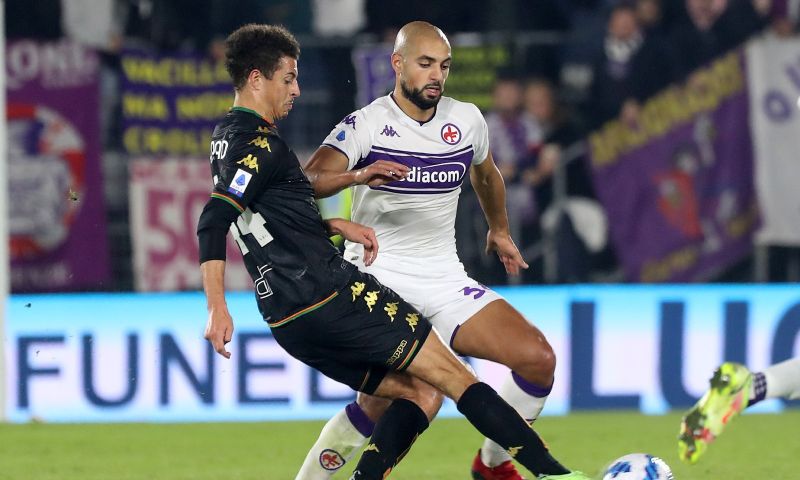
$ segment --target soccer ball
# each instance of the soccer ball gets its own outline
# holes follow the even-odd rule
[[[602,480],[673,480],[673,475],[670,468],[662,459],[648,454],[640,453],[633,453],[621,457],[611,462],[604,472]]]

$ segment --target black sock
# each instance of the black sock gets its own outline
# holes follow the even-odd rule
[[[549,454],[541,439],[519,414],[488,385],[481,382],[469,386],[456,405],[458,409],[480,432],[506,449],[511,456],[535,474],[564,474],[570,472]]]
[[[408,451],[415,440],[429,425],[426,415],[415,403],[404,399],[396,399],[390,406],[376,424],[374,431],[369,444],[364,451],[352,476],[351,480],[360,480],[383,479],[388,470],[391,470]]]

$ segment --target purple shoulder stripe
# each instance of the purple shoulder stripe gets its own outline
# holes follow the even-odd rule
[[[438,153],[420,152],[400,150],[374,145],[373,145],[371,150],[378,152],[412,156],[416,157],[437,158],[444,158],[459,155],[473,149],[473,145],[469,145],[460,149],[444,153]]]

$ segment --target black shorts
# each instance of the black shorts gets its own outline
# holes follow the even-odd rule
[[[430,322],[392,290],[379,283],[373,276],[356,270],[346,286],[293,320],[278,327],[272,327],[273,337],[289,354],[331,378],[348,385],[355,390],[369,394],[373,393],[389,370],[402,371],[410,364],[425,341],[432,328]]]

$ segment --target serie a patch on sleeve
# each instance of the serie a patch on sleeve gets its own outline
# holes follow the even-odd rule
[[[228,188],[228,192],[233,194],[240,198],[243,197],[245,191],[252,177],[252,174],[241,169],[237,169],[237,170]]]

